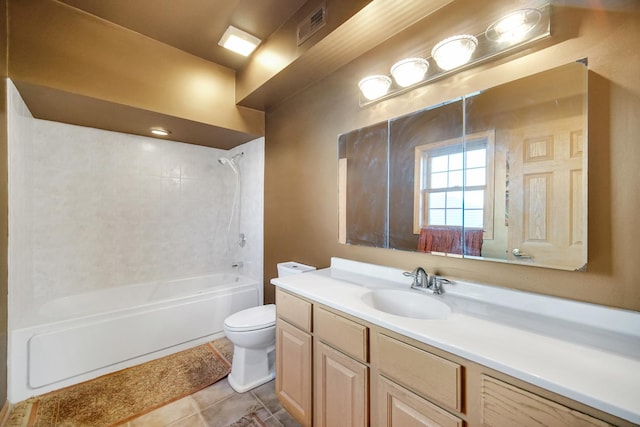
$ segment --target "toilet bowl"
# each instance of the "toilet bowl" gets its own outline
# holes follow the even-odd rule
[[[242,393],[265,383],[275,378],[275,336],[276,311],[275,304],[270,304],[250,308],[240,311],[226,318],[224,322],[224,332],[227,337],[234,345],[234,352],[231,371],[228,377],[229,384],[236,391]],[[315,267],[306,265],[291,261],[277,264],[278,277],[282,277],[312,271]]]
[[[254,388],[271,380],[275,377],[275,329],[276,313],[274,304],[269,304],[246,309],[238,312],[226,318],[224,322],[224,331],[227,337],[234,345],[234,351],[231,372],[228,377],[229,384],[236,391],[242,393]]]

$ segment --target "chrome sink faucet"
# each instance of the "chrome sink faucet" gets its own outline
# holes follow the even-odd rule
[[[443,285],[444,284],[451,284],[450,280],[435,275],[431,275],[430,278],[432,282],[430,286],[429,286],[433,291],[433,293],[439,295],[443,293],[444,292]]]
[[[442,285],[451,283],[449,280],[436,275],[430,275],[421,267],[417,267],[411,272],[403,272],[404,276],[413,278],[413,282],[411,285],[411,289],[428,290],[432,290],[433,293],[439,295],[444,292]]]
[[[412,289],[422,289],[420,290],[428,289],[430,284],[430,277],[422,267],[417,267],[411,272],[403,272],[404,276],[413,278],[413,282],[411,286]]]

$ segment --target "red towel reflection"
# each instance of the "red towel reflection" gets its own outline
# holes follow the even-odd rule
[[[475,256],[481,256],[481,252],[483,241],[483,229],[464,229],[464,233],[465,251],[462,250],[462,227],[440,226],[429,226],[421,229],[418,244],[418,250],[422,252],[439,252]]]

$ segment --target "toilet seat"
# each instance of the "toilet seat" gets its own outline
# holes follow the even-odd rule
[[[225,328],[229,331],[238,332],[251,331],[274,327],[276,320],[275,304],[269,304],[246,309],[238,312],[226,318],[224,322]]]

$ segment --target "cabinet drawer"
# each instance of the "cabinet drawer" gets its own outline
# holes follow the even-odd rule
[[[462,411],[462,369],[460,365],[382,334],[378,334],[378,356],[380,372],[402,385],[426,397],[434,400],[457,411]]]
[[[312,304],[300,298],[285,292],[277,288],[276,291],[276,305],[277,315],[283,318],[307,332],[311,332],[311,316]]]
[[[378,398],[377,413],[379,422],[379,426],[389,427],[412,426],[419,426],[430,427],[435,425],[445,427],[463,427],[463,421],[451,414],[415,394],[380,376],[378,379]]]
[[[525,427],[542,425],[551,427],[570,426],[596,426],[601,427],[610,426],[610,424],[519,388],[490,377],[483,375],[481,396],[482,426],[495,426],[516,425]]]
[[[355,322],[314,305],[314,331],[316,337],[355,358],[363,362],[367,362],[368,356],[368,328]]]

